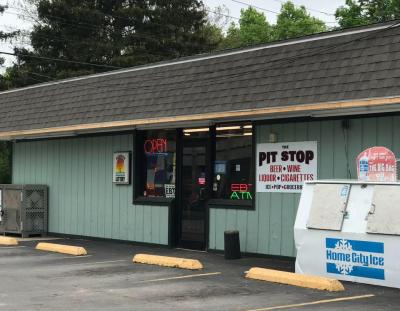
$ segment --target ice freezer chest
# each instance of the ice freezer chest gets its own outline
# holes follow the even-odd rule
[[[349,181],[317,181],[305,183],[303,188],[295,222],[294,234],[297,253],[296,268],[297,273],[308,274],[332,277],[342,280],[400,288],[400,183],[380,183]]]

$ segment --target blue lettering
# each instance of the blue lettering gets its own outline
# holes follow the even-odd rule
[[[361,265],[366,266],[372,265],[379,266],[384,266],[384,258],[382,257],[373,256],[372,254],[366,255],[362,253],[358,253],[354,252],[350,254],[351,253],[344,253],[336,252],[330,249],[329,248],[326,252],[326,258],[327,260],[336,261],[349,262],[361,264]]]
[[[373,256],[371,253],[370,257],[370,261],[372,265],[383,266],[384,266],[384,259],[383,257],[379,257]]]
[[[326,256],[327,260],[333,260],[332,257],[332,253],[334,253],[330,250],[327,250],[327,252]]]
[[[342,253],[338,253],[331,250],[327,250],[327,260],[341,261],[350,262],[351,260],[351,256],[350,254]]]
[[[369,260],[368,256],[366,256],[361,253],[352,253],[352,262],[357,263],[359,263],[365,266],[368,266],[369,264]]]

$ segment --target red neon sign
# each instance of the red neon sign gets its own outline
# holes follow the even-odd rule
[[[252,195],[251,194],[250,189],[252,186],[252,184],[244,184],[241,183],[237,184],[231,184],[231,193],[232,191],[230,198],[233,200],[250,200],[252,199]]]
[[[241,184],[231,184],[231,191],[234,192],[249,192],[252,185],[253,184],[243,184],[239,183]]]
[[[159,138],[155,139],[149,139],[144,142],[144,149],[145,153],[152,153],[150,154],[159,153],[166,153],[167,151],[167,139],[162,138]]]

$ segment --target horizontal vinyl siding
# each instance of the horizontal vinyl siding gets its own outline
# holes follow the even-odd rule
[[[133,135],[115,135],[109,136],[48,140],[15,143],[13,153],[13,183],[20,184],[24,183],[45,184],[49,186],[49,232],[79,235],[168,245],[168,207],[164,206],[132,205],[132,185],[114,185],[112,181],[113,152],[120,151],[133,151]]]
[[[257,143],[267,143],[270,132],[277,133],[278,142],[309,141],[318,141],[318,179],[357,179],[355,159],[360,152],[369,147],[378,145],[387,147],[393,151],[396,155],[400,155],[400,116],[390,117],[363,118],[350,120],[348,131],[343,129],[341,120],[333,120],[264,125],[257,126]],[[253,253],[287,256],[295,256],[295,249],[293,235],[293,230],[300,194],[264,193],[256,193],[256,211],[216,209],[210,209],[209,249],[224,249],[224,230],[239,230],[242,251]]]

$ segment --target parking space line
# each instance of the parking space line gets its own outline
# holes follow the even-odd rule
[[[331,303],[346,301],[356,300],[361,299],[371,298],[375,296],[374,294],[366,294],[368,295],[353,296],[347,297],[343,297],[330,299],[315,301],[302,303],[285,305],[275,306],[257,309],[251,309],[246,311],[265,311],[283,309],[295,308],[299,307],[315,305]]]
[[[212,272],[212,273],[194,274],[182,276],[173,277],[156,279],[139,281],[134,283],[146,283],[163,281],[172,280],[183,279],[200,277],[204,277],[208,276],[217,275],[221,274],[221,272]]]

